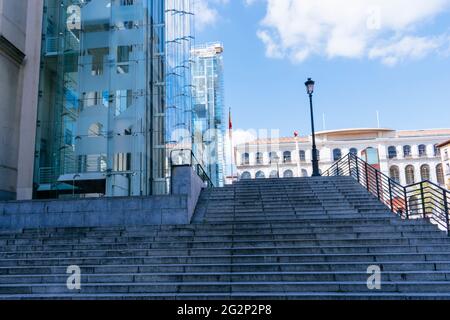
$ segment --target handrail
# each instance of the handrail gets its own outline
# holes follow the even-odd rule
[[[402,185],[352,153],[349,154],[335,162],[322,176],[349,176],[353,178],[375,196],[393,212],[405,219],[413,219],[424,218],[439,226],[441,230],[446,230],[450,237],[450,224],[449,220],[450,208],[450,192],[434,183],[428,180],[423,181],[405,186]]]
[[[197,174],[202,180],[203,182],[207,183],[208,187],[214,187],[214,184],[200,162],[195,155],[191,149],[173,149],[170,153],[170,163],[171,167],[184,165],[188,165],[192,167]],[[181,157],[181,163],[176,163],[173,158],[174,151],[178,153]],[[190,155],[185,156],[187,151]]]

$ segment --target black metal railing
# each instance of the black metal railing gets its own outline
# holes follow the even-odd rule
[[[193,169],[202,180],[202,181],[206,183],[208,187],[214,187],[214,183],[212,181],[204,168],[202,163],[197,159],[195,155],[191,149],[175,149],[170,151],[170,161],[171,167],[178,166],[183,166],[190,165]]]
[[[417,219],[422,218],[429,219],[432,223],[436,224],[450,235],[450,225],[449,221],[450,207],[450,192],[447,190],[428,180],[406,186],[402,186],[399,182],[389,177],[354,154],[350,153],[333,164],[322,176],[351,176],[382,202],[393,212],[405,219]]]

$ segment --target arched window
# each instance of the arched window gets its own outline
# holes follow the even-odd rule
[[[249,153],[244,153],[242,157],[242,165],[249,165],[250,163],[250,157]]]
[[[443,168],[442,164],[438,164],[436,167],[436,171],[437,179],[439,185],[445,185],[445,180]]]
[[[301,171],[302,175],[302,177],[308,177],[308,173],[306,169],[302,169]]]
[[[260,171],[259,170],[256,174],[256,179],[264,179],[265,177],[265,176],[264,172]]]
[[[270,177],[271,178],[277,178],[279,177],[278,172],[279,171],[274,170],[272,172],[271,170]]]
[[[420,171],[421,169],[421,177],[422,181],[429,180],[430,180],[430,166],[426,164],[424,164],[423,166],[422,164]]]
[[[339,148],[333,150],[333,160],[336,161],[340,160],[342,157],[342,153],[341,149],[337,149]]]
[[[405,159],[406,158],[411,157],[412,153],[411,152],[411,146],[407,145],[403,147],[403,151]]]
[[[418,146],[419,156],[422,157],[426,157],[427,154],[426,149],[426,145],[422,144]]]
[[[292,162],[291,153],[290,151],[285,151],[283,154],[283,162],[286,163],[290,163]]]
[[[350,154],[354,155],[355,156],[359,155],[358,154],[358,149],[356,148],[351,148],[350,150]]]
[[[397,148],[395,146],[392,146],[388,147],[388,157],[389,159],[393,159],[397,158]]]
[[[263,154],[260,152],[259,151],[256,155],[256,164],[260,165],[263,164]]]
[[[88,136],[91,137],[97,137],[101,135],[101,131],[103,127],[103,125],[99,123],[95,123],[91,125],[88,130]]]
[[[398,166],[391,166],[390,169],[390,178],[397,182],[398,183],[400,183],[400,171]]]
[[[247,180],[251,179],[251,175],[250,172],[246,172],[248,171],[244,172],[243,172],[241,176],[241,180]]]
[[[294,177],[293,171],[291,170],[286,170],[283,175],[284,178],[290,178]]]
[[[306,160],[306,152],[304,150],[300,150],[299,153],[299,157],[301,162],[305,162]]]
[[[406,180],[406,184],[414,184],[415,182],[415,173],[414,166],[410,165],[408,165],[405,169]]]
[[[270,151],[269,156],[270,163],[277,163],[279,162],[279,158],[276,152],[271,152]]]

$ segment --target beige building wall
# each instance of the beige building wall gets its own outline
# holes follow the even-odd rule
[[[37,83],[33,80],[39,73],[40,46],[42,19],[42,0],[0,0],[0,91],[1,95],[0,106],[0,200],[6,200],[15,199],[18,194],[17,190],[18,186],[20,169],[19,163],[24,160],[21,166],[33,171],[34,153],[34,139],[36,120],[35,114],[38,91]],[[32,190],[32,179],[26,184]],[[29,150],[25,157],[23,149]],[[27,131],[32,134],[23,136]],[[30,199],[31,195],[24,198]]]

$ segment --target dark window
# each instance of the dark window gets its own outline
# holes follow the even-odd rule
[[[411,157],[412,153],[411,155],[411,146],[407,145],[403,147],[404,158],[405,157]]]
[[[388,157],[389,159],[393,159],[397,158],[397,150],[395,146],[390,146],[388,149]]]
[[[333,160],[336,161],[340,160],[342,157],[342,153],[341,149],[334,149],[333,152]]]
[[[306,160],[306,152],[304,150],[300,150],[299,153],[299,157],[301,162],[305,162]]]
[[[290,151],[285,151],[283,154],[283,162],[286,163],[290,163],[292,162],[291,153]]]
[[[420,145],[419,146],[418,148],[419,152],[419,156],[422,157],[426,157],[427,153],[426,152],[426,145],[422,145],[424,144]]]
[[[415,173],[414,166],[410,165],[405,168],[406,182],[409,186],[409,184],[414,184],[415,182]]]
[[[400,183],[400,171],[398,166],[392,166],[390,169],[390,178],[397,182],[398,183]]]

